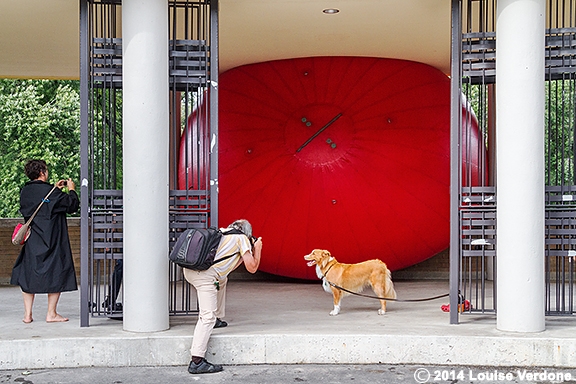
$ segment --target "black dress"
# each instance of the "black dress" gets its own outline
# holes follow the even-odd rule
[[[75,191],[63,192],[57,187],[42,206],[33,221],[31,227],[31,235],[22,248],[13,268],[11,279],[11,284],[20,286],[23,292],[30,293],[54,293],[77,290],[77,284],[72,253],[69,240],[66,214],[76,212],[79,207],[79,199]],[[34,180],[26,183],[20,194],[20,211],[26,220],[30,217],[48,192],[52,189],[53,185],[39,180]]]

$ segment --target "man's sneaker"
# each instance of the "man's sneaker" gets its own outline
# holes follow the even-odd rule
[[[228,325],[226,321],[224,321],[219,318],[217,318],[215,323],[214,328],[219,328],[226,327]]]
[[[206,359],[202,359],[202,360],[199,364],[195,364],[192,360],[190,363],[188,368],[188,372],[192,374],[212,373],[219,372],[223,370],[223,366],[209,363]]]

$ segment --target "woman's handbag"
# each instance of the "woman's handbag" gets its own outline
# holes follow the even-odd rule
[[[23,245],[26,241],[30,235],[31,231],[30,225],[30,221],[27,222],[23,224],[21,223],[17,224],[14,230],[12,237],[12,244],[17,245]]]
[[[38,212],[44,202],[48,199],[49,195],[53,192],[57,185],[55,185],[41,202],[27,222],[23,224],[20,223],[16,225],[12,237],[12,245],[22,245],[26,242],[30,235],[31,231],[30,225],[35,216]]]

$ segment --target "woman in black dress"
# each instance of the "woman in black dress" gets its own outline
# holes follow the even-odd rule
[[[77,211],[79,207],[79,198],[75,191],[75,185],[72,179],[58,181],[55,189],[46,200],[33,220],[31,227],[31,234],[21,250],[13,269],[11,279],[11,284],[20,286],[23,294],[25,312],[23,322],[28,323],[32,322],[32,310],[35,294],[40,293],[48,293],[48,308],[46,318],[46,322],[63,322],[69,320],[57,313],[56,309],[61,292],[77,290],[76,274],[69,239],[66,215]],[[31,160],[25,166],[25,172],[30,181],[25,184],[20,193],[20,211],[26,220],[31,216],[41,202],[54,186],[48,183],[48,169],[44,160]],[[61,191],[66,185],[68,193]]]

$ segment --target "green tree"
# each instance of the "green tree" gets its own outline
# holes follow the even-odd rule
[[[545,113],[546,125],[546,185],[558,186],[561,185],[573,185],[576,183],[575,176],[575,130],[576,122],[575,113],[576,99],[575,101],[576,89],[574,80],[552,80],[546,82],[546,109]]]
[[[48,163],[50,170],[50,181],[54,182],[60,179],[70,177],[79,184],[80,160],[79,83],[75,81],[35,80],[18,80],[0,79],[0,179],[2,183],[0,190],[0,217],[19,217],[19,191],[27,180],[22,168],[29,159],[43,159]]]

